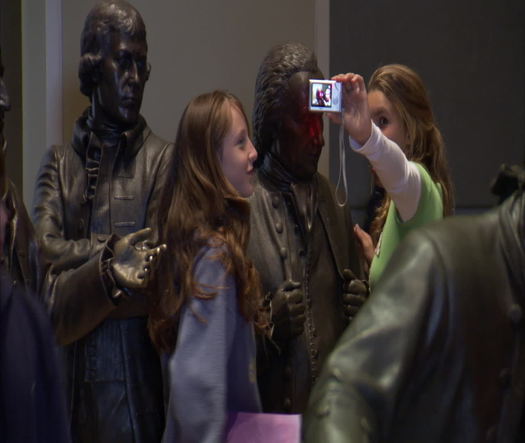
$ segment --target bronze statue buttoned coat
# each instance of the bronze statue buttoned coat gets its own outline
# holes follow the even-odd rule
[[[161,375],[159,358],[148,337],[145,298],[135,292],[117,304],[113,301],[101,276],[101,251],[112,233],[123,236],[148,226],[155,228],[159,198],[173,151],[172,146],[155,136],[141,117],[135,128],[122,134],[112,147],[106,148],[86,126],[86,112],[77,122],[72,143],[66,146],[53,146],[44,158],[36,184],[34,211],[35,228],[43,246],[43,251],[53,265],[48,277],[47,297],[57,338],[65,349],[73,439],[77,441],[105,442],[110,441],[154,442],[160,440],[164,425]]]
[[[323,373],[313,391],[304,423],[305,441],[310,442],[426,442],[471,443],[485,441],[506,443],[522,441],[525,386],[525,195],[521,193],[509,198],[502,206],[483,215],[454,217],[412,232],[400,246],[372,294],[327,361]]]
[[[311,182],[314,203],[309,220],[303,216],[307,211],[300,209],[306,203],[293,189],[286,179],[286,174],[267,158],[258,173],[258,183],[250,200],[251,210],[251,227],[248,253],[261,276],[264,294],[273,294],[282,282],[288,279],[300,282],[306,306],[304,330],[303,334],[284,343],[275,343],[262,339],[258,344],[258,384],[264,411],[271,412],[304,412],[311,387],[318,376],[324,360],[333,347],[348,323],[342,304],[343,277],[342,273],[345,268],[350,268],[357,276],[361,276],[361,261],[357,251],[350,211],[337,205],[334,199],[333,188],[323,176],[316,173]]]

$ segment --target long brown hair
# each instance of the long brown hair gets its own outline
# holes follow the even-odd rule
[[[396,64],[391,64],[380,67],[373,73],[368,84],[368,92],[376,90],[382,92],[395,108],[401,117],[408,140],[408,145],[402,148],[409,160],[422,164],[428,171],[433,180],[441,185],[443,200],[443,216],[452,215],[454,205],[453,188],[445,150],[444,141],[440,131],[436,124],[427,92],[419,75],[407,66]],[[387,196],[384,202],[378,209],[370,231],[376,243],[383,228],[389,208],[390,200]]]
[[[168,247],[159,266],[155,289],[152,293],[149,323],[149,331],[153,342],[160,351],[171,352],[175,346],[178,314],[190,297],[211,298],[215,296],[214,288],[201,288],[194,279],[193,268],[196,257],[202,248],[211,245],[220,247],[225,251],[215,258],[222,262],[235,281],[240,312],[245,319],[263,327],[259,313],[261,289],[259,277],[252,263],[246,255],[249,232],[249,205],[246,199],[240,197],[235,189],[225,177],[219,160],[223,141],[232,124],[231,106],[237,107],[247,121],[242,105],[236,97],[224,91],[215,91],[195,97],[187,106],[180,121],[174,147],[175,152],[170,179],[162,199],[159,211],[167,217],[159,217],[159,227],[160,241],[166,243]]]

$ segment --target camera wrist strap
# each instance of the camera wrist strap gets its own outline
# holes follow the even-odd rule
[[[335,198],[337,203],[340,207],[344,207],[346,205],[348,198],[348,187],[347,183],[346,162],[346,152],[344,140],[345,139],[344,132],[344,125],[342,121],[339,127],[339,170],[337,183],[335,191]],[[339,197],[341,181],[343,185],[344,191],[342,201]],[[343,118],[342,112],[340,117]]]

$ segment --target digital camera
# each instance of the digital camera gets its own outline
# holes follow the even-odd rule
[[[342,94],[341,83],[332,80],[310,79],[309,82],[309,111],[330,112],[340,112],[341,110]]]

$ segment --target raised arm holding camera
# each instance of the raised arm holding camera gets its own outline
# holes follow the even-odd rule
[[[376,70],[371,77],[367,93],[363,77],[352,73],[336,75],[331,79],[343,83],[343,110],[341,115],[329,114],[332,120],[343,124],[351,139],[351,147],[370,161],[373,171],[387,192],[387,198],[379,208],[372,226],[372,238],[356,225],[355,230],[363,245],[367,257],[371,262],[369,281],[372,286],[378,280],[396,247],[409,231],[430,221],[439,219],[453,212],[453,191],[447,164],[443,139],[434,119],[427,93],[419,76],[411,69],[402,65],[386,65]]]

